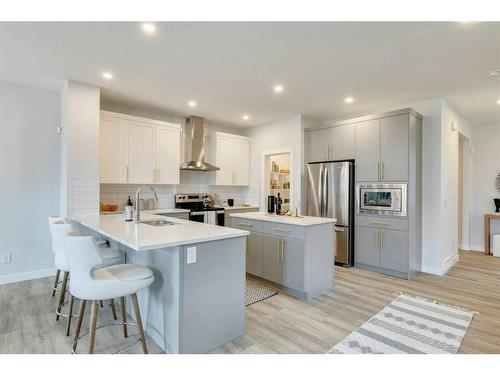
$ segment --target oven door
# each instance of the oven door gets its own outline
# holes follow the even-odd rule
[[[406,216],[406,184],[359,184],[357,187],[357,213],[361,213],[398,216]]]
[[[192,221],[194,221],[202,223],[207,223],[207,212],[190,212],[189,216],[189,220]]]

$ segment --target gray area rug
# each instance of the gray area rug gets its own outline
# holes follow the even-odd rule
[[[460,308],[431,301],[418,297],[413,297],[401,294],[381,311],[366,322],[329,351],[328,353],[379,354],[456,354],[460,346],[473,317],[474,313]]]
[[[246,286],[245,305],[248,306],[266,299],[278,294],[277,291],[262,284],[257,281],[247,277],[246,282]]]

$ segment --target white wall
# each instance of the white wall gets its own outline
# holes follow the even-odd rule
[[[0,217],[0,254],[11,253],[11,264],[0,264],[0,284],[19,280],[48,275],[53,269],[53,258],[47,220],[48,216],[59,212],[60,136],[55,132],[60,120],[59,94],[55,92],[0,82],[0,206],[2,210]]]
[[[500,170],[500,121],[498,124],[488,125],[475,125],[472,127],[473,149],[472,155],[471,182],[471,195],[470,236],[471,250],[484,251],[483,228],[483,215],[488,212],[492,212],[496,209],[492,198],[500,198],[500,193],[495,188],[495,179]],[[490,234],[500,233],[500,221],[496,220],[492,222]]]
[[[266,153],[288,149],[292,150],[291,165],[291,188],[293,192],[293,201],[291,201],[291,208],[295,210],[295,205],[301,201],[302,184],[304,157],[303,151],[304,147],[304,139],[302,123],[302,118],[299,114],[285,119],[271,123],[255,127],[249,128],[246,135],[251,137],[251,147],[250,154],[251,158],[250,169],[251,172],[250,177],[251,185],[261,185],[264,171],[264,154]],[[261,193],[261,211],[267,207],[266,195]],[[262,192],[262,186],[260,188]]]
[[[99,213],[99,135],[100,113],[100,87],[67,80],[61,94],[61,121],[63,130],[61,144],[61,205],[60,214],[69,217],[80,214]]]

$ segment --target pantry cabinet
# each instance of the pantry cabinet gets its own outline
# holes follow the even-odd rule
[[[100,179],[102,183],[162,184],[179,184],[181,129],[179,125],[110,112],[102,111],[100,129]]]
[[[249,185],[250,179],[250,138],[227,133],[219,132],[215,132],[212,137],[210,152],[210,159],[219,169],[215,175],[215,185],[237,185],[242,186]]]
[[[375,182],[408,181],[409,141],[409,114],[402,115],[385,117],[377,119],[360,122],[356,124],[356,154],[355,158],[356,166],[356,181]]]

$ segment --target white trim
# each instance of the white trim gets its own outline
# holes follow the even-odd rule
[[[290,190],[290,208],[292,208],[292,202],[295,202],[291,199],[295,197],[296,187],[293,178],[295,174],[293,166],[293,148],[282,148],[280,149],[270,150],[262,152],[261,162],[263,167],[261,177],[261,202],[260,207],[267,211],[267,197],[266,193],[267,189],[267,174],[266,174],[268,167],[266,163],[266,157],[274,155],[284,154],[288,153],[290,157],[290,180],[292,188]]]
[[[422,263],[421,272],[435,275],[439,276],[443,276],[442,269],[432,266],[428,266]]]
[[[126,120],[153,125],[169,127],[183,130],[182,129],[181,125],[175,123],[164,121],[135,116],[115,112],[100,110],[100,118],[113,119],[117,119]]]
[[[449,269],[451,269],[453,265],[457,263],[459,259],[459,255],[457,254],[453,254],[443,261],[442,267],[443,271],[443,275],[447,273]]]
[[[12,274],[3,276],[0,276],[0,285],[8,284],[18,282],[35,279],[42,278],[55,275],[56,270],[54,267],[49,269],[45,269],[34,271],[19,273]]]

